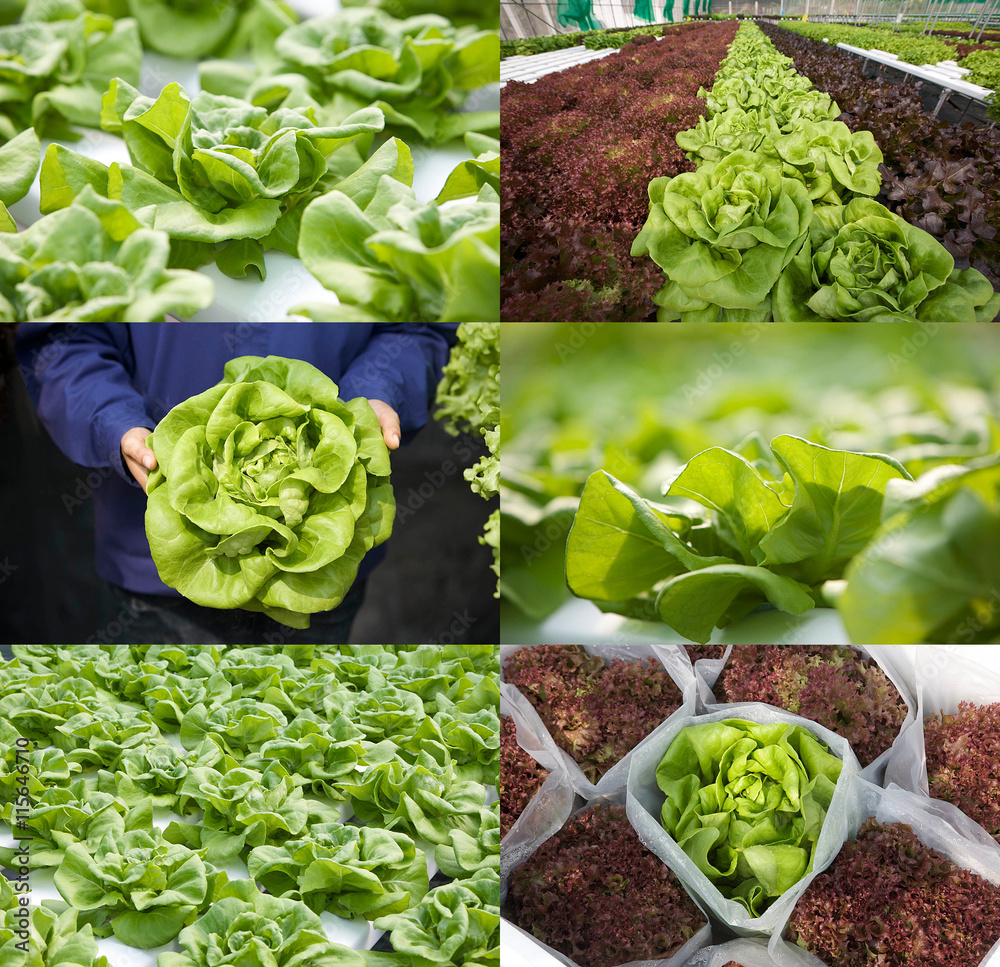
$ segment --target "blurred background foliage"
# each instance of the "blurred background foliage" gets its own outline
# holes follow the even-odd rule
[[[943,463],[959,463],[1000,451],[1000,329],[990,326],[720,324],[715,326],[643,323],[566,324],[550,323],[509,323],[502,326],[501,351],[506,372],[503,390],[501,433],[505,444],[501,475],[501,591],[504,606],[536,620],[547,616],[569,597],[563,576],[565,542],[587,475],[603,468],[646,497],[662,501],[662,487],[689,458],[709,447],[767,446],[772,437],[787,432],[833,448],[893,455],[915,476]]]

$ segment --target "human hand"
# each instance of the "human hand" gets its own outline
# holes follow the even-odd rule
[[[391,406],[383,401],[376,399],[369,399],[368,401],[376,415],[383,433],[384,441],[389,450],[396,450],[400,444],[401,433],[399,416]]]
[[[155,454],[146,444],[146,439],[153,430],[143,427],[136,427],[126,431],[121,440],[121,451],[129,471],[142,488],[146,490],[148,472],[157,466]]]

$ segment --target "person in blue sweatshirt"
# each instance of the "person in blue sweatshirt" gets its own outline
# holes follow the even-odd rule
[[[283,356],[310,362],[338,384],[341,398],[366,397],[377,415],[389,450],[407,443],[427,421],[444,364],[456,337],[454,324],[284,323],[45,324],[21,323],[15,340],[19,366],[42,422],[61,451],[76,464],[106,472],[106,478],[94,491],[97,573],[103,580],[100,627],[93,640],[138,643],[225,643],[346,642],[353,619],[362,602],[366,577],[384,556],[385,544],[371,551],[363,560],[355,583],[337,609],[312,616],[311,627],[305,631],[286,628],[261,613],[239,609],[224,611],[197,606],[161,581],[151,556],[144,525],[147,473],[157,465],[145,438],[172,407],[220,382],[226,362],[239,356]]]

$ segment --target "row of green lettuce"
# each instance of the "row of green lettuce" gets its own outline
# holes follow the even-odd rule
[[[39,136],[70,140],[76,125],[99,127],[123,138],[132,164],[103,165],[61,144],[50,144],[41,163],[41,221],[20,235],[0,237],[0,318],[5,320],[156,321],[166,313],[189,315],[211,302],[212,287],[189,271],[212,262],[232,278],[265,277],[264,253],[271,249],[297,256],[341,303],[297,306],[294,314],[325,321],[454,321],[495,319],[498,311],[499,162],[498,111],[460,112],[470,93],[498,79],[498,32],[427,13],[398,19],[370,4],[287,26],[253,48],[253,66],[222,59],[201,64],[201,93],[191,98],[176,82],[149,98],[137,91],[142,54],[138,22],[84,9],[80,1],[29,3],[17,24],[0,28],[1,76],[11,93],[0,109],[0,204],[11,205],[29,191],[39,165]],[[472,157],[456,167],[433,203],[419,203],[412,188],[415,163],[403,137],[418,146],[442,145],[463,137]],[[243,19],[257,17],[259,0],[252,8],[210,3]],[[16,226],[4,207],[0,212],[0,229],[13,234]]]
[[[654,179],[649,186],[650,216],[632,246],[632,256],[650,256],[665,273],[665,285],[654,295],[659,320],[692,322],[839,321],[981,322],[993,320],[1000,309],[1000,295],[977,269],[956,270],[953,258],[935,238],[905,221],[872,199],[879,193],[881,152],[870,132],[853,132],[837,119],[841,109],[793,68],[791,59],[779,54],[756,26],[744,22],[719,70],[711,92],[705,93],[707,114],[694,129],[677,134],[677,143],[698,166],[695,172]]]
[[[18,796],[31,802],[29,867],[52,872],[63,901],[29,907],[0,880],[0,965],[23,965],[24,919],[30,934],[28,963],[38,966],[105,967],[94,940],[112,935],[127,945],[147,950],[178,940],[180,949],[159,954],[158,967],[213,967],[221,950],[233,967],[292,967],[303,962],[338,967],[434,967],[499,964],[499,821],[497,805],[487,806],[487,787],[497,780],[499,742],[497,650],[491,646],[264,646],[248,648],[107,645],[15,648],[15,659],[0,667],[0,786],[4,793],[3,819],[12,826]],[[371,953],[329,942],[319,914],[326,912],[389,931],[393,952]],[[169,809],[185,818],[162,829],[153,824],[154,809]],[[231,881],[221,865],[240,857],[250,877]],[[435,886],[428,878],[427,849],[448,881]],[[8,869],[20,863],[13,849],[3,849],[0,858]],[[340,805],[350,805],[357,821],[343,822]],[[177,734],[180,749],[165,738]]]
[[[983,49],[976,49],[962,57],[956,57],[957,45],[963,42],[974,43],[968,38],[944,38],[893,32],[886,28],[874,28],[822,23],[784,22],[783,27],[808,38],[836,44],[843,43],[866,49],[875,49],[898,55],[901,60],[914,65],[936,64],[943,61],[953,60],[970,72],[965,80],[993,90],[1000,88],[1000,44],[985,41]]]

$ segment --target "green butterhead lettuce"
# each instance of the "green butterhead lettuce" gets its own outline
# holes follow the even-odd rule
[[[266,76],[256,83],[248,96],[263,104],[266,98],[312,98],[334,116],[341,117],[360,108],[373,105],[385,112],[388,126],[403,128],[427,141],[444,142],[470,131],[492,131],[499,127],[498,112],[450,113],[461,106],[470,91],[499,79],[499,33],[494,30],[480,30],[473,26],[455,27],[446,18],[430,13],[399,20],[376,8],[349,8],[330,16],[310,19],[285,31],[275,42],[277,60],[272,73],[278,75],[273,81]],[[309,82],[304,89],[290,75],[300,75]]]
[[[385,124],[379,109],[363,108],[333,126],[319,126],[311,109],[269,111],[239,99],[203,93],[190,99],[177,83],[167,85],[156,99],[141,95],[133,85],[116,77],[104,95],[101,116],[103,129],[122,136],[133,164],[105,167],[63,147],[51,145],[42,166],[42,212],[60,209],[87,183],[100,194],[122,201],[132,212],[140,211],[150,227],[166,231],[175,242],[174,261],[192,267],[215,260],[226,274],[243,278],[251,268],[264,278],[263,251],[276,246],[295,254],[298,219],[306,201],[340,181],[339,169],[331,169],[333,153],[356,142],[348,170],[363,164],[373,137]]]
[[[456,24],[475,23],[484,27],[499,28],[499,8],[496,4],[482,3],[477,0],[402,0],[344,0],[343,7],[365,6],[379,6],[395,17],[401,18],[414,15],[431,13],[446,17]]]
[[[138,22],[144,44],[151,49],[174,57],[199,59],[212,54],[230,57],[237,56],[248,47],[257,50],[267,50],[282,31],[296,22],[296,17],[290,6],[280,0],[127,0],[128,9]]]
[[[443,885],[432,890],[415,906],[407,912],[383,917],[375,922],[376,928],[389,930],[394,953],[369,955],[368,967],[497,967],[500,963],[499,932],[499,876],[495,871],[483,870],[474,877]]]
[[[499,196],[484,173],[485,182],[473,200],[420,204],[410,188],[389,176],[382,176],[373,192],[371,185],[354,180],[312,202],[303,215],[300,237],[300,255],[307,268],[340,299],[340,306],[310,305],[295,307],[290,312],[318,321],[494,321],[499,315],[499,251],[500,213]]]
[[[773,139],[773,153],[783,161],[785,174],[802,180],[815,204],[841,205],[856,195],[871,196],[878,194],[882,182],[878,167],[884,158],[870,131],[853,132],[840,121],[800,119],[790,132]]]
[[[38,135],[71,139],[77,137],[70,126],[74,124],[92,127],[99,125],[101,95],[113,77],[121,77],[134,84],[138,84],[142,52],[137,25],[133,19],[115,20],[111,17],[85,12],[73,19],[51,22],[27,22],[0,28],[0,89],[4,93],[0,111],[0,143],[13,139],[17,134],[33,126]]]
[[[780,279],[773,297],[775,321],[797,322],[830,320],[864,322],[961,322],[992,321],[1000,309],[1000,294],[994,294],[991,283],[975,269],[955,270],[953,256],[934,238],[869,198],[856,198],[845,205],[818,207],[807,239]]]
[[[1000,611],[996,577],[1000,570],[1000,464],[996,456],[962,468],[944,467],[911,483],[897,482],[887,503],[884,523],[866,549],[853,561],[846,573],[847,587],[836,603],[852,641],[890,644],[919,642],[956,644],[1000,642]]]
[[[667,750],[656,771],[656,783],[666,796],[660,814],[661,825],[726,898],[740,902],[753,917],[760,916],[775,899],[792,887],[812,869],[817,844],[843,763],[806,729],[785,723],[763,724],[736,719],[693,725],[681,730]]]
[[[241,879],[224,887],[209,912],[181,932],[179,942],[184,952],[164,952],[158,956],[157,967],[216,967],[221,963],[237,967],[366,967],[364,955],[341,945],[329,942],[320,918],[301,902],[282,899],[260,893],[252,881]]]
[[[273,895],[303,901],[316,913],[326,911],[348,919],[364,918],[370,920],[386,915],[405,912],[426,894],[429,886],[426,858],[410,837],[400,832],[371,827],[320,824],[310,827],[308,836],[279,846],[261,846],[252,851],[247,862],[250,877]]]
[[[388,453],[377,418],[366,399],[340,400],[336,384],[310,364],[282,358],[245,356],[228,362],[221,383],[173,408],[158,425],[148,442],[159,460],[147,487],[146,529],[153,558],[163,581],[205,607],[257,609],[292,627],[308,628],[310,614],[335,608],[351,588],[364,555],[389,537],[395,512]]]
[[[122,203],[101,197],[85,185],[76,199],[17,234],[0,233],[0,321],[162,321],[167,314],[187,317],[210,304],[215,294],[212,280],[191,271],[168,268],[171,244],[166,233],[150,229],[129,212]]]
[[[660,619],[691,640],[707,642],[714,628],[729,625],[766,602],[787,613],[802,614],[814,607],[825,581],[841,577],[848,562],[865,547],[877,529],[889,481],[910,479],[904,467],[888,456],[829,449],[790,434],[773,439],[768,457],[751,462],[739,453],[713,447],[695,456],[663,486],[667,497],[700,503],[705,512],[697,516],[646,500],[602,470],[589,476],[566,545],[566,578],[571,592],[594,601],[601,609],[650,620]]]
[[[632,256],[648,255],[664,270],[668,283],[654,296],[659,318],[670,321],[680,315],[682,321],[717,321],[721,309],[767,313],[767,297],[782,271],[802,245],[814,211],[807,189],[801,182],[784,176],[781,166],[762,155],[740,149],[717,163],[705,163],[695,172],[654,179],[649,186],[650,210],[648,220],[632,245]]]
[[[40,146],[38,138],[33,129],[29,129],[17,135],[7,143],[0,145],[0,232],[15,232],[17,227],[7,208],[25,196],[34,180],[40,161]]]
[[[48,905],[41,907],[31,907],[26,938],[24,934],[23,913],[14,909],[8,910],[0,924],[0,967],[49,967],[54,964],[63,967],[109,967],[107,959],[100,955],[91,925],[78,923],[78,912],[70,908],[58,913]]]
[[[97,936],[113,935],[128,946],[146,949],[162,946],[175,938],[183,926],[193,922],[199,910],[207,909],[216,893],[227,880],[226,874],[207,867],[198,853],[164,840],[162,830],[135,830],[118,839],[111,835],[105,837],[93,854],[80,844],[69,846],[53,878],[60,893],[74,909],[81,911],[100,910],[111,922],[97,928]]]

